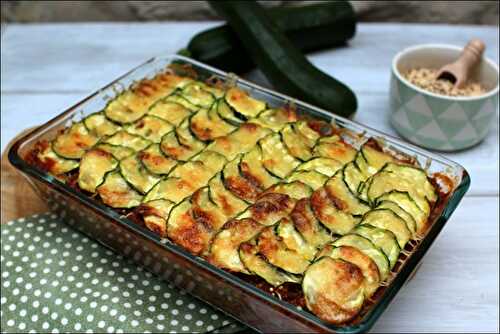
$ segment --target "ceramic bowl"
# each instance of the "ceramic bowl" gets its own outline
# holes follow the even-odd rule
[[[454,97],[435,94],[422,89],[412,84],[403,77],[402,73],[414,68],[438,68],[457,59],[461,52],[462,48],[450,45],[434,44],[412,46],[397,54],[393,59],[390,90],[391,118],[391,123],[398,133],[412,143],[428,148],[444,151],[455,151],[470,147],[478,143],[486,137],[492,123],[496,122],[496,112],[498,108],[499,74],[498,66],[491,60],[485,57],[481,61],[472,74],[472,79],[482,84],[488,90],[484,95],[469,97]]]

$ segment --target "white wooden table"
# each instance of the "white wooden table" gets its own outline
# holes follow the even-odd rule
[[[2,28],[1,69],[1,146],[3,151],[7,142],[25,128],[43,123],[95,90],[152,56],[172,54],[184,46],[193,34],[216,23],[190,23],[10,25]],[[499,200],[498,175],[499,171],[498,116],[493,127],[485,141],[472,149],[446,156],[461,163],[471,173],[472,185],[467,195],[427,255],[417,275],[399,294],[375,326],[373,331],[388,332],[499,331]],[[463,45],[472,37],[482,38],[487,44],[486,55],[498,62],[498,27],[390,24],[359,24],[356,36],[347,47],[313,54],[310,58],[317,66],[349,85],[358,95],[360,107],[355,119],[372,127],[394,135],[388,120],[389,109],[388,92],[391,60],[397,51],[414,44],[435,42]],[[259,73],[252,73],[249,78],[261,84],[267,85]]]

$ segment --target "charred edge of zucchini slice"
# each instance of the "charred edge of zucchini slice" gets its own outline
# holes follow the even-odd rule
[[[74,124],[56,137],[52,143],[52,150],[61,157],[67,159],[80,159],[86,151],[96,144],[99,139],[88,131],[82,122],[79,122]]]
[[[296,202],[295,200],[284,194],[270,193],[259,198],[254,204],[250,206],[237,217],[238,219],[251,218],[260,224],[265,226],[269,226],[273,225],[283,218],[288,216],[291,212]]]
[[[370,298],[379,287],[381,280],[381,276],[377,264],[371,258],[356,247],[346,245],[335,247],[337,246],[327,245],[321,252],[323,256],[327,256],[335,259],[339,259],[356,265],[362,272],[365,279],[364,287],[365,298]]]
[[[99,113],[94,113],[90,115],[83,119],[83,123],[89,132],[93,135],[97,137],[109,136],[117,132],[121,129],[120,125],[106,118],[106,116],[101,112],[97,112]]]
[[[290,216],[296,229],[303,237],[306,242],[317,249],[329,242],[333,240],[333,239],[330,233],[315,217],[310,205],[310,198],[299,199],[290,215]]]
[[[210,108],[215,101],[215,97],[211,93],[204,89],[204,84],[198,82],[194,82],[187,85],[182,89],[181,93],[184,98],[188,101],[194,105],[198,106],[201,108]]]
[[[385,165],[390,162],[394,162],[396,160],[392,156],[380,150],[375,148],[371,145],[369,140],[367,143],[363,144],[359,152],[363,158],[366,163],[359,167],[363,167],[363,172],[369,176],[374,174],[378,171]]]
[[[136,152],[131,148],[119,145],[115,145],[106,143],[99,143],[93,147],[109,153],[112,154],[115,159],[120,160],[132,155]]]
[[[242,243],[239,248],[239,256],[247,271],[264,279],[266,282],[275,287],[283,284],[287,282],[300,283],[302,277],[288,273],[270,264],[263,256],[258,253],[258,248],[255,242],[255,238],[250,241]]]
[[[194,115],[190,119],[190,126],[191,130],[199,140],[204,141],[209,141],[219,137],[225,136],[227,135],[236,129],[236,127],[230,124],[218,116],[217,111],[217,106],[219,102],[215,102],[210,109],[202,108]]]
[[[263,127],[271,129],[275,132],[279,132],[284,126],[291,122],[294,122],[298,120],[297,114],[292,109],[288,108],[277,108],[275,109],[268,109],[263,111],[259,113],[257,117],[250,120],[250,122],[257,124]]]
[[[167,237],[167,222],[170,212],[175,204],[173,202],[163,199],[158,199],[151,201],[147,202],[140,205],[137,210],[142,216],[145,224],[147,228],[162,237]]]
[[[177,126],[186,118],[193,112],[184,106],[178,103],[162,99],[156,103],[148,110],[147,114],[158,117],[166,121],[175,126]]]
[[[348,187],[344,181],[344,169],[338,171],[335,175],[326,182],[324,187],[328,195],[338,210],[348,213],[355,216],[360,216],[367,212],[371,208],[362,202],[350,191]]]
[[[287,125],[282,129],[280,130],[281,136],[282,141],[287,150],[290,155],[302,161],[306,161],[312,158],[312,153],[311,148],[305,137],[298,133],[293,123]]]
[[[300,181],[292,181],[290,182],[282,182],[275,185],[267,189],[263,194],[275,193],[288,195],[291,198],[298,200],[304,198],[310,197],[313,193],[313,189],[308,185]]]
[[[281,239],[276,233],[276,229],[279,224],[278,224],[264,228],[259,234],[257,238],[257,245],[259,254],[263,255],[267,260],[270,263],[276,267],[280,268],[285,271],[293,274],[300,275],[306,270],[310,263],[308,260],[299,253],[291,249],[287,248],[286,244]]]
[[[241,261],[239,254],[239,248],[242,243],[252,239],[265,227],[252,219],[246,218],[239,220],[229,220],[215,236],[210,247],[210,253],[208,258],[209,262],[221,268],[227,269],[236,272],[241,272],[249,274]]]
[[[253,118],[266,108],[266,103],[262,101],[253,98],[245,91],[237,87],[232,87],[226,91],[224,98],[228,105],[233,109],[234,113],[243,119],[246,120]]]
[[[53,151],[52,146],[48,143],[44,142],[39,151],[36,156],[44,170],[54,175],[61,175],[73,170],[79,167],[80,162],[78,160],[66,159],[59,156]]]
[[[311,207],[315,217],[329,230],[333,233],[343,235],[349,233],[352,229],[359,221],[359,219],[345,212],[338,210],[330,199],[325,189],[322,187],[315,191],[310,198]]]
[[[333,176],[334,174],[344,166],[344,164],[334,159],[321,157],[315,157],[299,165],[294,171],[316,171],[329,177]]]
[[[244,154],[239,164],[239,168],[241,175],[262,189],[266,189],[280,181],[279,179],[269,173],[264,167],[262,161],[262,152],[260,146],[257,145],[248,152]]]
[[[242,155],[238,155],[237,157],[228,163],[227,163],[222,172],[223,181],[225,188],[237,197],[249,203],[254,202],[262,191],[262,190],[248,180],[241,176],[238,167],[240,163]]]
[[[401,249],[397,241],[396,237],[391,231],[384,229],[365,224],[356,227],[353,231],[353,233],[357,234],[369,240],[376,246],[385,254],[389,261],[391,270],[394,267],[399,257]]]
[[[237,114],[235,114],[231,108],[227,103],[225,100],[222,99],[217,102],[217,113],[219,117],[229,124],[233,125],[234,126],[238,126],[244,122],[245,122],[246,118],[241,115]]]
[[[332,125],[324,121],[320,120],[310,120],[308,121],[302,120],[295,122],[294,126],[296,131],[299,133],[307,140],[309,147],[314,147],[317,141],[322,137],[327,137],[333,135],[333,130]]]
[[[224,186],[221,172],[218,172],[209,182],[209,196],[212,202],[216,204],[228,218],[234,217],[235,216],[242,211],[247,207],[247,203],[235,196],[229,191]]]
[[[281,135],[278,133],[267,135],[257,143],[261,146],[263,161],[263,166],[273,175],[282,179],[289,175],[301,162],[288,153],[288,151],[282,141]]]
[[[197,139],[193,132],[191,131],[190,124],[191,118],[195,115],[192,115],[183,121],[179,126],[175,128],[175,132],[177,137],[178,142],[182,145],[191,148],[199,148],[199,150],[203,149],[206,144],[201,141]]]
[[[107,174],[103,183],[96,188],[97,192],[104,204],[114,208],[131,208],[140,205],[143,198],[141,194],[131,187],[118,171],[112,171]]]
[[[333,246],[349,246],[353,247],[357,249],[372,259],[377,266],[380,276],[382,282],[389,276],[390,270],[390,262],[386,255],[376,246],[368,239],[356,234],[349,234],[344,236],[343,236],[332,243]]]
[[[125,130],[131,134],[138,135],[142,137],[155,143],[159,143],[161,139],[166,133],[171,132],[174,128],[174,126],[166,121],[158,117],[151,115],[145,115],[140,119],[133,123],[125,125]]]
[[[145,149],[141,151],[137,154],[137,158],[150,173],[160,175],[165,175],[169,174],[172,169],[177,165],[177,161],[171,158],[164,155],[160,149],[160,144],[152,144]]]
[[[319,139],[314,147],[313,152],[314,156],[324,157],[334,159],[342,163],[342,164],[346,164],[354,159],[357,152],[352,146],[345,142],[339,137],[336,135],[328,137],[323,137]]]
[[[138,135],[131,134],[123,130],[122,130],[109,137],[103,138],[102,143],[127,147],[132,149],[135,151],[139,151],[149,146],[152,142]]]
[[[118,162],[110,153],[97,149],[91,149],[84,154],[80,162],[78,178],[78,184],[80,188],[89,192],[95,193],[97,187],[104,182],[104,177],[109,171],[113,170],[118,166]]]
[[[294,172],[289,176],[285,179],[289,182],[298,181],[302,182],[306,184],[314,190],[316,190],[322,186],[329,178],[325,175],[313,170],[309,171],[303,170],[305,171],[298,171]]]
[[[173,132],[168,133],[163,137],[160,143],[160,151],[168,157],[175,160],[180,161],[187,161],[197,154],[201,151],[197,148],[193,148],[182,145],[178,140],[175,131],[171,131]]]
[[[406,243],[410,240],[411,236],[411,232],[408,228],[405,221],[394,213],[392,210],[386,209],[374,209],[365,214],[362,219],[361,224],[366,224],[370,225],[391,231],[396,236],[399,245],[401,249],[404,249]]]
[[[354,318],[360,311],[364,303],[364,277],[362,271],[354,264],[338,259],[334,259],[325,256],[318,259],[305,271],[302,283],[303,292],[308,309],[321,319],[330,323],[337,324],[342,324]]]

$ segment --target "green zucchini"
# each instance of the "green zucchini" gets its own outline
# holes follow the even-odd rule
[[[47,171],[54,175],[60,175],[68,172],[77,168],[80,164],[78,160],[68,159],[63,158],[58,155],[53,151],[52,146],[48,144],[37,154],[37,157],[45,168],[47,169]]]
[[[344,181],[344,175],[343,170],[339,170],[335,175],[326,182],[324,187],[328,195],[338,210],[357,216],[358,215],[362,215],[368,211],[370,207],[361,201],[351,192]]]
[[[261,189],[256,185],[249,180],[243,177],[239,171],[239,166],[241,159],[241,154],[227,164],[226,164],[222,172],[222,176],[224,181],[224,185],[232,194],[241,199],[249,203],[254,202],[263,189]]]
[[[145,115],[145,116],[133,123],[125,126],[126,131],[132,134],[138,135],[151,141],[157,143],[159,143],[164,135],[174,129],[173,125],[158,117],[150,115]]]
[[[281,135],[278,133],[274,133],[260,140],[259,144],[262,150],[263,161],[263,165],[269,173],[279,178],[286,178],[301,162],[291,155],[286,148],[283,143]]]
[[[56,138],[52,143],[52,148],[55,153],[63,158],[70,159],[80,159],[85,152],[98,142],[99,139],[86,128],[82,122],[79,122],[74,124],[56,137]]]
[[[152,144],[142,151],[138,152],[137,157],[148,171],[151,173],[160,175],[167,174],[177,165],[177,161],[171,158],[166,156],[161,152],[159,144]]]
[[[356,111],[357,101],[353,92],[346,86],[334,78],[329,76],[312,65],[307,59],[276,27],[263,8],[256,2],[238,1],[210,1],[211,6],[220,14],[225,17],[242,42],[246,50],[275,88],[291,96],[333,112],[339,115],[349,117]]]
[[[149,172],[140,161],[137,156],[130,156],[120,161],[120,171],[123,177],[137,190],[142,194],[146,194],[154,185],[160,181],[160,177],[156,175]]]
[[[159,101],[152,106],[146,114],[151,115],[161,118],[175,126],[177,126],[186,118],[192,113],[192,111],[180,104],[163,99]]]
[[[328,230],[316,219],[310,205],[310,198],[305,198],[299,200],[296,204],[290,216],[297,231],[301,234],[308,244],[316,248],[320,248],[321,247],[330,241],[332,241],[332,237]]]
[[[150,141],[138,135],[133,135],[123,130],[116,133],[110,137],[105,138],[102,142],[107,144],[116,145],[127,147],[133,149],[134,151],[138,151],[144,149],[152,143]]]
[[[352,6],[346,1],[337,1],[304,6],[289,6],[273,8],[267,10],[277,28],[287,36],[295,46],[305,53],[339,45],[352,38],[355,32],[355,16]],[[228,72],[239,73],[246,73],[254,67],[254,63],[249,55],[245,52],[242,44],[229,25],[225,24],[199,33],[192,38],[185,51],[181,52],[195,59]]]
[[[247,207],[247,203],[240,199],[234,195],[228,190],[224,186],[221,171],[209,180],[209,194],[211,201],[215,203],[224,213],[228,218],[232,218],[242,211]]]
[[[204,108],[202,108],[195,114],[190,118],[190,126],[191,130],[199,140],[204,141],[209,141],[215,139],[215,138],[224,136],[230,133],[236,129],[235,127],[222,119],[217,113],[218,103],[214,103],[209,110]]]
[[[338,136],[334,135],[329,137],[323,137],[318,140],[313,150],[313,155],[320,157],[324,157],[334,159],[344,164],[347,164],[355,158],[357,151],[351,146],[345,142]]]
[[[299,165],[296,169],[296,171],[316,171],[329,177],[333,176],[338,170],[342,168],[343,164],[338,161],[334,159],[321,157],[316,157]]]
[[[225,101],[232,109],[236,117],[237,117],[243,120],[247,120],[255,117],[262,111],[266,108],[266,103],[260,100],[255,99],[249,95],[246,91],[238,87],[232,87],[227,90],[224,97]]]
[[[94,147],[109,153],[113,155],[117,160],[121,160],[129,156],[134,154],[135,152],[132,148],[119,145],[115,145],[106,143],[99,143]]]
[[[105,204],[114,208],[131,208],[140,205],[143,197],[140,193],[133,189],[121,175],[119,171],[112,171],[106,175],[104,182],[96,188],[97,192],[100,196],[104,204]]]
[[[275,185],[266,190],[265,193],[272,193],[283,194],[287,195],[291,198],[298,200],[303,198],[310,197],[314,190],[308,185],[301,181],[292,181],[290,182],[282,182]]]
[[[270,193],[261,197],[237,217],[239,219],[250,218],[256,221],[263,226],[270,226],[275,224],[283,218],[288,216],[291,212],[296,202],[295,200],[284,194]]]
[[[295,181],[299,181],[307,185],[314,190],[318,190],[317,189],[324,185],[324,183],[328,180],[327,176],[316,171],[312,170],[313,171],[298,171],[294,172],[289,176],[285,179],[289,182]]]
[[[405,221],[394,213],[394,212],[388,209],[374,209],[365,214],[362,219],[361,224],[367,224],[376,227],[382,228],[392,232],[396,237],[399,245],[402,250],[411,237],[411,232],[408,228]]]
[[[277,132],[281,130],[284,126],[291,122],[297,121],[297,114],[291,108],[283,107],[282,108],[268,109],[260,113],[257,118],[250,120],[250,122],[254,123]]]
[[[97,137],[101,137],[111,135],[115,133],[121,129],[119,125],[107,119],[103,113],[95,113],[90,115],[83,120],[83,123],[90,133]]]
[[[182,90],[182,96],[192,104],[202,108],[210,108],[214,101],[215,100],[213,95],[204,89],[203,84],[195,82],[185,86]]]
[[[262,159],[262,152],[260,146],[256,145],[253,149],[243,155],[239,164],[239,170],[243,177],[247,179],[251,182],[258,185],[261,189],[266,189],[275,184],[279,182],[279,179],[270,174],[263,166]]]
[[[280,239],[286,247],[288,249],[292,250],[308,261],[312,261],[314,258],[317,251],[315,246],[308,243],[300,233],[299,233],[294,224],[291,220],[287,218],[282,218],[275,229],[275,233]]]
[[[352,232],[363,237],[369,240],[376,246],[385,254],[389,261],[391,270],[394,267],[400,254],[401,249],[394,234],[391,231],[384,229],[365,224],[356,227]]]
[[[78,178],[78,184],[81,189],[94,193],[95,193],[96,189],[104,180],[105,175],[110,171],[116,168],[118,164],[117,160],[110,153],[97,149],[91,149],[84,154],[80,162]]]
[[[297,131],[293,123],[287,125],[280,131],[283,142],[289,153],[294,157],[302,161],[306,161],[312,158],[311,147],[314,145],[308,145],[310,144],[306,138]]]

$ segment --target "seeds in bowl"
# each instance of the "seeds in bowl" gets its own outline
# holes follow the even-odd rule
[[[436,94],[451,96],[478,96],[486,93],[486,89],[482,85],[477,82],[469,81],[461,88],[456,88],[452,82],[444,79],[438,79],[438,69],[416,68],[403,73],[403,77],[411,83],[423,89]]]

